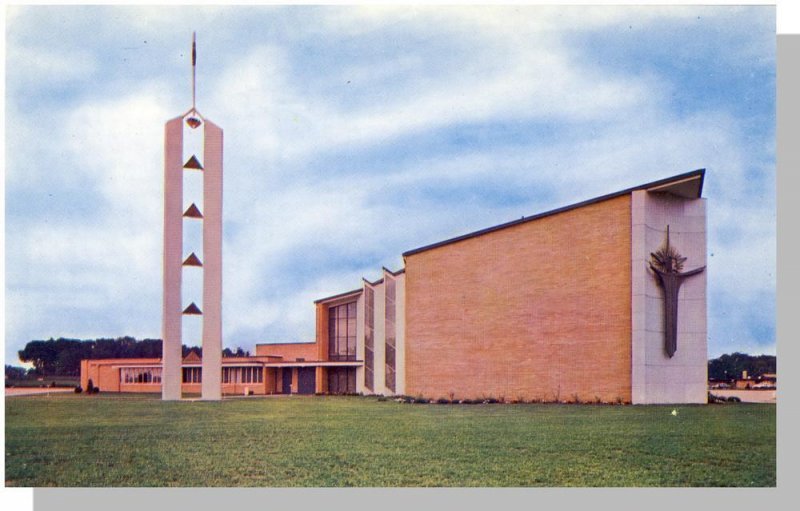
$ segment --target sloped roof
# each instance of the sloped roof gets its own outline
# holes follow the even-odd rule
[[[665,192],[688,198],[701,198],[705,169],[699,169],[690,172],[629,188],[559,208],[494,226],[456,237],[407,251],[401,254],[405,257],[443,246],[536,220],[541,218],[586,206],[628,194],[638,190],[644,190],[654,192]]]

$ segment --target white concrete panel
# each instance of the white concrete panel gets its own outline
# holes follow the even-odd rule
[[[365,329],[364,319],[365,315],[365,294],[363,292],[358,298],[356,306],[356,358],[363,361],[365,354],[365,347],[364,343]],[[364,385],[364,367],[363,366],[356,368],[356,392],[364,393],[368,392]]]
[[[405,328],[406,324],[405,319],[405,273],[396,276],[396,360],[396,391],[400,396],[405,394],[406,373],[405,368]]]
[[[164,180],[164,221],[163,244],[163,285],[162,324],[163,354],[162,369],[162,400],[181,400],[181,347],[182,343],[181,306],[181,287],[183,226],[181,205],[183,181],[182,174],[183,120],[179,117],[167,122],[165,129]]]
[[[374,308],[375,315],[374,320],[374,390],[375,394],[391,395],[391,392],[385,386],[385,285],[382,283],[373,287],[375,292],[374,299],[375,301]]]
[[[683,270],[687,271],[705,265],[706,257],[705,200],[691,200],[661,193],[657,194],[637,191],[632,194],[632,215],[645,215],[644,226],[632,218],[632,246],[632,262],[632,339],[632,399],[634,403],[702,403],[706,402],[707,346],[706,276],[703,272],[688,278],[684,281],[679,294],[678,313],[678,346],[674,357],[667,357],[664,348],[663,292],[651,270],[641,271],[641,267],[649,268],[650,253],[656,251],[666,240],[666,226],[670,225],[670,244],[686,257]]]

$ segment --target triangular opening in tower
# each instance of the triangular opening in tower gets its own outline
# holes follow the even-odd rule
[[[192,203],[183,214],[184,217],[197,218],[203,218],[203,216],[198,207],[193,203]]]
[[[187,169],[203,170],[203,167],[195,155],[192,155],[189,159],[184,165],[184,168]]]
[[[192,302],[189,306],[184,309],[183,314],[190,315],[202,315],[202,311],[198,308],[194,302]]]
[[[194,252],[193,252],[182,262],[183,266],[196,266],[201,267],[202,263],[199,258],[198,258]]]

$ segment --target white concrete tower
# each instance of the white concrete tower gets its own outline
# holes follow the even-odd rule
[[[162,331],[163,351],[162,400],[181,400],[182,358],[181,346],[184,340],[191,341],[201,340],[203,349],[201,378],[202,400],[221,400],[221,361],[222,339],[221,310],[222,280],[222,201],[223,133],[221,129],[198,112],[195,105],[196,45],[193,34],[192,53],[192,108],[186,113],[167,122],[165,128],[164,246]],[[196,374],[191,374],[192,382],[197,383]]]

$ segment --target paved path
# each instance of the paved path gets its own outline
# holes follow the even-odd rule
[[[23,387],[17,387],[13,388],[5,388],[5,397],[35,395],[55,393],[66,393],[74,392],[74,388],[59,388]]]

